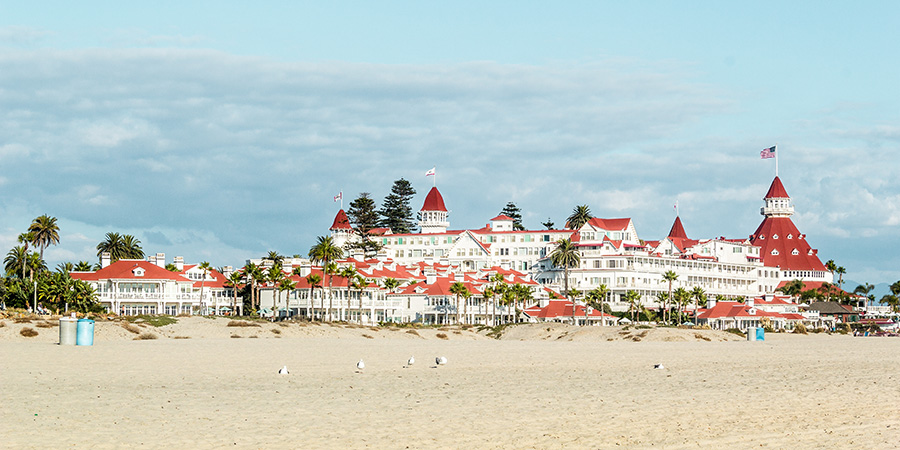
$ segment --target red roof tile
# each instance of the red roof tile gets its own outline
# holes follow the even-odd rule
[[[790,198],[786,191],[779,177],[776,176],[773,181],[764,199],[773,198]]]
[[[351,230],[352,228],[350,224],[347,216],[343,209],[340,209],[337,214],[331,227],[330,230]]]
[[[796,270],[827,271],[824,265],[818,258],[815,251],[810,246],[789,217],[766,217],[755,232],[750,237],[750,243],[761,248],[760,252],[764,265],[771,267],[778,267],[784,270]]]
[[[688,238],[682,224],[681,218],[677,216],[668,234],[668,237],[673,238],[677,238],[688,239]]]
[[[427,195],[421,211],[440,211],[447,212],[443,199],[440,193],[436,187],[432,187],[432,188]]]

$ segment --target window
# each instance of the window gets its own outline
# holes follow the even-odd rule
[[[733,248],[733,253],[742,253],[742,247],[736,246],[734,247]]]
[[[799,255],[799,251],[795,248],[796,249],[793,249],[791,254],[794,255]]]
[[[776,234],[771,238],[776,239],[777,239],[780,237]]]
[[[773,249],[771,253],[773,255],[779,255],[779,251],[778,253],[777,249]]]

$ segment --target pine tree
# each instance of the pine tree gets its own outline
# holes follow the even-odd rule
[[[548,230],[552,230],[555,224],[548,216],[548,220],[547,221],[542,223],[543,226]]]
[[[522,223],[522,219],[521,212],[517,205],[513,202],[509,202],[499,214],[505,215],[513,219],[513,226],[515,230],[524,231],[525,229]]]
[[[347,213],[348,217],[355,228],[361,233],[368,233],[371,229],[376,227],[378,223],[378,215],[375,202],[371,198],[369,192],[362,192],[356,199],[351,202]]]
[[[391,229],[393,233],[398,234],[410,233],[414,230],[416,226],[410,202],[416,192],[409,181],[402,178],[395,181],[390,194],[385,197],[382,209],[377,212],[381,215],[380,225]]]

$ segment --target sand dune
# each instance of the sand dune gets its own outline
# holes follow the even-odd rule
[[[0,446],[10,448],[115,448],[140,446],[154,448],[430,448],[895,448],[900,438],[897,368],[900,362],[899,339],[817,335],[769,335],[767,342],[747,342],[723,333],[701,332],[708,340],[697,338],[695,330],[580,329],[563,325],[510,326],[497,340],[471,330],[417,330],[418,336],[399,329],[313,325],[227,327],[227,319],[185,318],[173,325],[150,329],[159,339],[133,341],[135,334],[116,323],[98,323],[94,347],[55,346],[57,328],[37,328],[39,337],[23,338],[9,319],[0,330],[0,371],[4,392],[0,410]],[[447,356],[449,365],[433,367],[436,355]],[[411,354],[419,361],[412,368],[403,368]],[[357,373],[355,364],[365,358],[365,373]],[[285,364],[292,374],[276,373]],[[666,370],[651,369],[660,362]]]

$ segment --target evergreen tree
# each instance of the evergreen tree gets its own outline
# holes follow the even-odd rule
[[[548,216],[548,220],[547,221],[542,223],[542,227],[543,226],[548,230],[552,230],[555,224]]]
[[[524,231],[525,229],[522,223],[522,219],[521,212],[517,205],[513,202],[509,202],[499,214],[505,215],[513,219],[513,226],[515,230]]]
[[[362,192],[356,199],[351,202],[347,213],[348,217],[353,225],[360,233],[365,234],[378,225],[378,214],[376,210],[376,205],[368,192]]]
[[[393,233],[398,234],[408,233],[413,232],[416,226],[410,202],[416,192],[409,181],[402,178],[395,181],[390,194],[385,197],[382,209],[377,212],[381,215],[380,225],[391,229]]]

